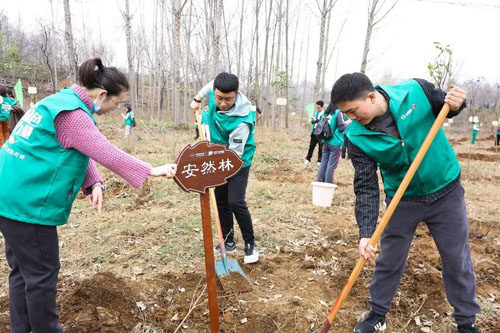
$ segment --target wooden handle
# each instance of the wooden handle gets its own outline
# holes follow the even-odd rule
[[[207,194],[200,194],[203,232],[204,245],[205,261],[208,295],[208,299],[210,322],[210,333],[216,333],[220,332],[219,316],[218,311],[217,289],[216,282],[216,276],[214,258],[212,234],[212,230],[210,212],[210,202]]]
[[[422,144],[407,172],[376,229],[369,242],[369,245],[374,246],[378,243],[382,233],[393,214],[409,184],[426,154],[439,129],[440,129],[450,109],[449,105],[445,103]],[[320,332],[325,333],[328,331],[343,303],[350,291],[354,283],[357,279],[364,266],[366,260],[361,256],[329,313],[327,318]]]
[[[226,251],[225,250],[224,238],[222,232],[219,214],[218,211],[216,199],[214,191],[214,188],[209,188],[210,201],[213,207],[213,210],[216,223],[218,236],[220,245],[220,250],[222,255],[224,255]],[[198,130],[199,136],[201,140],[205,140],[205,135],[202,129],[201,119],[200,112],[200,108],[195,110],[196,119],[198,126]]]

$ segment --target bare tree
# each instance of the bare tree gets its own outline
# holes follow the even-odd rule
[[[220,47],[221,27],[220,18],[222,14],[222,0],[211,0],[213,1],[208,1],[209,11],[207,19],[208,21],[208,30],[210,38],[211,52],[210,58],[211,62],[211,78],[215,77],[219,72],[220,68]]]
[[[320,3],[321,0],[315,0],[319,10],[321,22],[320,23],[320,36],[316,72],[314,88],[314,97],[315,99],[319,98],[319,92],[321,88],[321,73],[322,75],[325,53],[324,55],[326,25],[328,17],[330,12],[336,4],[337,0],[324,0]]]
[[[55,49],[55,43],[55,32],[54,13],[53,2],[54,1],[50,0],[51,10],[52,27],[51,32],[51,45],[53,60],[52,58],[53,63],[52,70],[53,77],[52,79],[53,87],[53,91],[56,92],[57,90],[58,81],[57,66],[57,59]]]
[[[133,55],[132,34],[131,20],[132,22],[132,16],[130,13],[129,0],[125,0],[125,11],[121,11],[122,16],[124,20],[127,50],[127,59],[129,79],[131,87],[130,88],[130,97],[131,101],[130,102],[135,109],[136,105],[136,98],[135,77],[133,65],[134,63]]]
[[[173,23],[173,47],[172,58],[173,84],[173,103],[174,123],[177,127],[180,123],[180,64],[181,54],[180,45],[181,23],[181,18],[183,9],[187,2],[187,0],[172,0],[171,3],[172,7]]]
[[[70,83],[72,84],[76,83],[77,79],[77,63],[75,54],[75,50],[72,29],[71,17],[71,13],[69,4],[69,0],[64,0],[65,24],[65,36],[66,46],[68,54],[69,71]]]
[[[363,54],[360,71],[361,73],[365,73],[368,61],[368,54],[370,50],[370,44],[372,35],[374,31],[376,25],[382,21],[387,15],[395,6],[399,0],[391,0],[389,3],[389,7],[386,11],[381,13],[382,9],[386,3],[386,0],[368,0],[368,21],[364,47]]]
[[[285,71],[286,75],[285,86],[285,97],[287,101],[285,108],[285,128],[289,127],[288,119],[289,109],[289,79],[291,74],[289,72],[289,63],[288,59],[289,55],[288,56],[289,40],[289,0],[286,0],[285,25]]]
[[[53,85],[54,90],[54,83],[52,80],[54,80],[54,71],[53,64],[52,59],[53,61],[52,51],[50,45],[51,45],[50,38],[50,28],[42,23],[39,24],[41,29],[39,38],[37,38],[36,42],[38,45],[45,64],[50,74],[50,78]]]
[[[238,42],[237,63],[237,76],[240,77],[241,62],[242,54],[242,44],[243,40],[242,36],[243,32],[244,13],[245,5],[245,1],[241,0],[241,13],[240,18],[239,37]]]
[[[184,92],[183,100],[184,104],[183,109],[183,121],[187,124],[187,113],[189,105],[188,100],[189,100],[188,95],[188,85],[190,82],[188,72],[189,65],[191,60],[191,35],[193,30],[192,27],[192,13],[193,7],[192,0],[190,0],[188,19],[187,28],[186,26],[185,33],[187,42],[186,49],[185,63],[183,62],[184,88],[183,94]]]

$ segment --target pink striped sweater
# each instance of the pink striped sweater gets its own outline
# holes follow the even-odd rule
[[[108,141],[104,135],[100,132],[87,113],[81,109],[59,113],[54,122],[57,134],[57,138],[61,145],[66,149],[75,149],[90,158],[84,182],[82,186],[82,192],[86,195],[91,194],[91,186],[97,182],[102,182],[102,179],[95,164],[97,162],[111,171],[125,179],[131,185],[136,188],[141,187],[145,180],[151,169],[151,165],[136,158],[126,153]],[[85,104],[92,110],[92,102],[84,89],[78,85],[74,85],[70,88],[75,90]]]

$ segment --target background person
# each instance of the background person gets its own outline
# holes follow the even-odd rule
[[[310,164],[313,153],[316,145],[319,145],[318,152],[318,160],[317,158],[318,166],[322,160],[322,146],[321,142],[317,139],[316,135],[313,134],[316,124],[323,115],[324,113],[324,103],[322,100],[318,100],[315,104],[315,111],[314,115],[311,119],[311,125],[310,141],[307,155],[305,159],[305,164]]]
[[[1,99],[0,108],[0,146],[2,146],[5,141],[9,138],[10,132],[10,117],[11,111],[14,106],[18,104],[17,100],[12,97],[12,93],[10,88],[4,86],[0,86],[0,95]]]
[[[334,105],[330,103],[322,117],[327,117],[331,133],[334,135],[328,139],[321,139],[322,147],[322,160],[317,175],[316,182],[324,182],[333,184],[334,180],[334,173],[339,161],[342,147],[344,143],[344,132],[347,126],[343,119],[343,115]]]
[[[126,115],[122,114],[121,115],[124,120],[125,126],[125,133],[124,137],[127,137],[132,136],[132,125],[135,119],[134,114],[130,105],[127,105],[126,108],[127,108]]]
[[[472,131],[472,135],[471,144],[474,145],[476,140],[477,135],[480,129],[480,126],[478,122],[473,122]]]

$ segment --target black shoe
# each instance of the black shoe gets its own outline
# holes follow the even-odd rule
[[[259,254],[257,248],[254,243],[246,243],[245,246],[245,252],[244,263],[246,264],[253,263],[257,262],[259,258]]]
[[[226,242],[225,245],[226,254],[231,254],[235,252],[236,252],[236,246],[235,242]],[[216,256],[220,254],[221,254],[220,248],[220,244],[214,247],[214,255]]]
[[[386,327],[385,315],[381,315],[374,312],[375,311],[370,311],[368,315],[354,327],[354,332],[359,333],[374,333],[380,331],[385,331]]]
[[[480,330],[473,324],[467,324],[463,325],[458,325],[458,333],[480,333]]]

